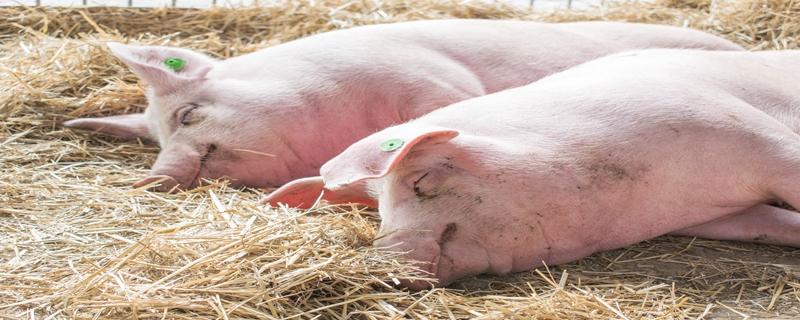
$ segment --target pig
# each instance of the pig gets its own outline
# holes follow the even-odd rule
[[[407,123],[390,127],[358,141],[321,167],[321,177],[307,178],[290,183],[270,194],[265,201],[274,205],[295,202],[305,207],[320,195],[334,203],[367,199],[367,205],[377,205],[382,222],[374,246],[401,252],[435,277],[440,287],[459,279],[483,273],[503,274],[570,262],[600,251],[623,247],[665,234],[793,246],[800,247],[800,213],[773,206],[778,200],[800,209],[800,51],[745,52],[655,49],[621,53],[601,58],[545,78],[533,84],[463,101],[437,110]],[[411,289],[427,288],[428,282],[404,282]]]
[[[109,43],[107,47],[149,86],[146,94],[149,105],[143,113],[99,118],[77,119],[65,122],[66,127],[88,130],[129,139],[139,138],[159,143],[161,150],[148,177],[136,183],[135,188],[160,183],[155,190],[191,189],[206,179],[228,178],[233,186],[272,187],[297,178],[319,175],[320,166],[352,143],[380,129],[416,118],[438,108],[466,99],[529,83],[553,73],[606,54],[634,48],[665,47],[742,50],[739,46],[717,37],[694,30],[664,26],[606,22],[590,22],[555,24],[514,21],[468,20],[438,20],[366,26],[320,34],[221,61],[186,49],[155,46],[137,46]]]

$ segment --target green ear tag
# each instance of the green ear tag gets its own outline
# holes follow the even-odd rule
[[[166,67],[176,72],[179,71],[185,67],[186,61],[182,59],[174,57],[170,58],[168,58],[163,62],[166,66]]]
[[[394,151],[400,148],[404,143],[404,141],[400,139],[394,138],[385,141],[380,144],[380,148],[382,151],[389,152]]]

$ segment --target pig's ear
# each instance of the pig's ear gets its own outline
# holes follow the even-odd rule
[[[437,128],[420,130],[411,126],[403,131],[397,130],[379,133],[364,139],[351,146],[342,153],[328,162],[320,169],[325,182],[325,188],[331,190],[337,190],[351,186],[364,180],[383,177],[398,165],[413,149],[445,143],[459,135],[459,131]],[[386,136],[392,131],[393,136]]]
[[[113,54],[124,62],[135,74],[152,87],[156,94],[160,95],[170,93],[180,88],[194,84],[199,81],[203,80],[215,64],[215,60],[203,54],[186,49],[158,46],[136,46],[126,45],[110,41],[107,45]]]
[[[63,123],[65,127],[96,132],[125,139],[132,139],[141,138],[150,141],[154,140],[148,129],[145,117],[143,113],[138,113],[134,114],[122,115],[94,118],[81,118],[67,121]]]
[[[313,207],[318,200],[325,200],[332,204],[359,203],[373,208],[377,208],[377,201],[371,199],[361,186],[353,186],[346,189],[333,191],[324,188],[324,183],[322,177],[312,177],[299,179],[292,181],[277,189],[262,199],[262,203],[276,207],[281,203],[285,204],[290,207],[305,209]]]

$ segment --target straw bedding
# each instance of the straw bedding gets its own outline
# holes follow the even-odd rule
[[[363,24],[430,18],[512,18],[550,21],[591,20],[625,20],[690,26],[715,33],[753,49],[797,49],[800,32],[800,1],[665,1],[654,3],[610,4],[598,10],[540,13],[494,4],[434,0],[340,1],[291,1],[276,7],[198,10],[182,9],[126,9],[0,8],[0,318],[60,319],[139,318],[143,319],[338,318],[538,318],[542,319],[637,318],[676,319],[706,317],[800,317],[800,249],[672,237],[663,237],[627,248],[601,253],[574,263],[501,277],[482,276],[455,284],[451,288],[409,293],[391,288],[392,279],[426,277],[395,256],[375,251],[369,246],[378,224],[376,214],[351,207],[322,207],[308,212],[265,208],[257,204],[261,190],[233,190],[221,182],[184,193],[169,195],[131,189],[130,184],[145,173],[158,149],[145,145],[79,134],[60,128],[61,121],[80,116],[96,116],[138,111],[146,104],[136,78],[102,46],[105,40],[190,47],[218,57],[230,57],[317,32]]]

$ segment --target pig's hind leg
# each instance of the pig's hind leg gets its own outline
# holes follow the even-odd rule
[[[764,204],[761,204],[730,216],[726,216],[706,223],[672,232],[672,235],[688,236],[708,239],[740,241],[800,247],[800,213]]]
[[[671,232],[674,235],[692,236],[710,239],[752,242],[800,247],[800,212],[793,211],[765,204],[779,200],[787,203],[795,208],[800,209],[800,157],[800,132],[793,131],[773,118],[764,118],[761,114],[750,113],[739,116],[753,120],[750,127],[732,123],[729,127],[742,129],[736,141],[737,152],[730,155],[732,159],[742,161],[733,166],[742,169],[736,174],[746,178],[740,181],[756,182],[747,186],[741,185],[756,196],[755,200],[762,203],[749,208],[694,226]],[[748,105],[741,110],[752,110]],[[765,127],[758,127],[755,123],[760,123]]]

